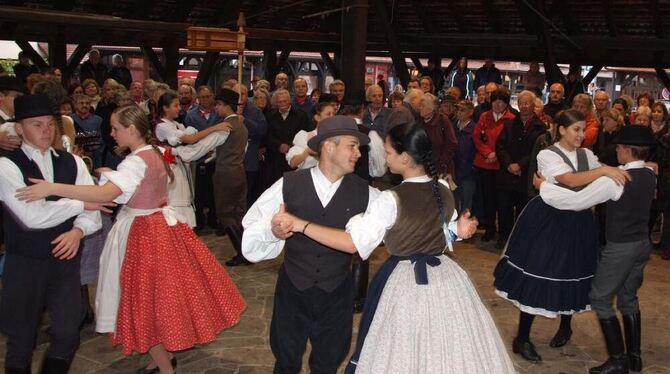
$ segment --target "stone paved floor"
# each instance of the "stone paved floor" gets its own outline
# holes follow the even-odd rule
[[[271,373],[273,358],[268,345],[268,333],[273,301],[273,292],[279,260],[273,260],[251,266],[231,269],[230,273],[240,288],[249,305],[240,323],[235,327],[223,332],[214,343],[176,354],[179,361],[178,373],[231,374]],[[588,368],[605,360],[604,344],[594,313],[584,313],[575,317],[573,323],[574,334],[570,343],[561,349],[553,349],[547,346],[557,325],[557,321],[543,318],[536,319],[532,337],[544,360],[542,364],[532,364],[524,361],[510,352],[519,373],[575,374],[588,372]],[[645,366],[643,373],[670,373],[670,317],[667,312],[670,308],[670,262],[664,262],[655,254],[646,269],[645,282],[640,294],[643,314],[643,355]],[[473,240],[469,243],[459,243],[456,248],[456,258],[468,272],[490,310],[505,341],[509,346],[515,334],[518,312],[510,303],[495,296],[492,287],[492,270],[499,256],[491,247]],[[95,334],[90,326],[82,330],[82,342],[72,366],[71,373],[101,373],[109,374],[132,373],[147,362],[148,357],[135,355],[125,358],[119,349],[110,347],[107,337]],[[228,240],[209,234],[202,236],[222,262],[233,253]],[[46,347],[46,335],[43,329],[39,335],[33,369],[37,370],[39,361]],[[372,273],[386,257],[384,249],[378,249],[372,259]],[[4,358],[5,340],[0,337],[0,361]],[[354,323],[356,331],[360,316],[356,316]]]

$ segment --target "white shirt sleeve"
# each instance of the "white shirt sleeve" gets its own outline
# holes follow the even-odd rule
[[[0,198],[4,204],[4,208],[8,210],[13,214],[25,225],[33,229],[43,229],[53,227],[62,223],[71,217],[76,216],[84,212],[84,203],[80,201],[63,198],[56,201],[47,201],[44,199],[32,202],[19,201],[15,196],[18,189],[26,186],[24,182],[23,175],[17,166],[13,162],[6,158],[0,158]]]
[[[119,204],[123,204],[127,203],[135,192],[144,177],[147,165],[138,155],[129,155],[119,164],[116,171],[110,171],[102,173],[100,185],[110,182],[117,186],[123,192],[113,201]]]
[[[382,241],[386,233],[395,223],[397,212],[397,204],[395,195],[392,191],[388,190],[383,192],[375,194],[375,198],[371,195],[366,212],[358,214],[350,219],[346,226],[346,230],[351,236],[354,244],[361,258],[366,260]]]
[[[252,262],[258,262],[264,260],[276,258],[281,252],[284,246],[284,241],[274,236],[271,229],[271,222],[272,218],[279,210],[280,206],[283,202],[283,178],[280,179],[267,189],[249,209],[243,219],[242,224],[244,228],[244,233],[242,241],[242,253],[246,259]]]
[[[544,202],[557,209],[579,211],[587,209],[609,200],[617,200],[621,197],[624,187],[616,184],[611,178],[603,176],[598,178],[583,189],[579,191],[574,191],[544,181],[540,187],[540,195]]]
[[[550,150],[542,150],[537,154],[538,171],[545,179],[549,183],[556,184],[555,177],[568,173],[575,172],[570,166],[566,164],[562,157]]]
[[[303,153],[307,148],[308,133],[304,130],[300,130],[295,136],[293,140],[293,146],[289,150],[286,155],[286,159],[289,164],[294,157],[299,155]],[[298,169],[303,169],[303,165],[306,160],[305,160],[300,164],[298,165]]]
[[[384,175],[387,171],[387,167],[385,157],[384,142],[375,130],[371,130],[368,135],[370,139],[368,156],[369,162],[369,173],[371,177],[380,177]]]
[[[215,131],[196,143],[192,144],[181,145],[173,150],[173,154],[177,155],[185,162],[191,162],[200,159],[219,146],[225,143],[230,133],[226,131]],[[192,128],[191,126],[187,130]]]
[[[170,124],[163,122],[157,124],[155,130],[156,134],[156,138],[161,141],[167,141],[172,147],[177,146],[181,144],[181,136],[185,135],[185,131],[176,128]]]
[[[99,230],[102,226],[101,215],[100,211],[91,211],[85,210],[79,214],[75,220],[73,225],[81,230],[84,236],[92,234]],[[94,185],[94,182],[83,160],[79,156],[73,155],[77,164],[77,170],[76,185]]]

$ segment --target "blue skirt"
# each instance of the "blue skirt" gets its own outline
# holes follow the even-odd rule
[[[524,312],[553,318],[560,314],[571,314],[590,309],[590,301],[588,296],[597,261],[597,231],[591,210],[576,211],[560,210],[550,206],[538,196],[529,202],[519,217],[510,236],[504,253],[494,271],[496,294],[512,302]]]

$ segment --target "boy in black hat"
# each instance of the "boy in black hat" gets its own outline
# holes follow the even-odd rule
[[[248,131],[237,114],[237,109],[239,94],[233,90],[223,88],[216,96],[216,109],[220,117],[226,122],[230,124],[232,128],[224,143],[216,148],[216,162],[213,177],[214,195],[215,199],[218,222],[224,229],[231,241],[233,246],[237,253],[234,257],[226,262],[227,266],[245,265],[250,263],[242,255],[241,249],[242,235],[242,220],[247,208],[246,202],[247,186],[246,172],[244,165],[245,152],[248,139]]]
[[[546,183],[541,183],[540,193],[544,201],[551,205],[557,198],[562,201],[562,209],[579,210],[587,209],[599,203],[607,201],[606,232],[606,244],[602,249],[590,292],[591,306],[598,316],[605,339],[609,358],[603,365],[589,369],[591,373],[624,374],[630,371],[641,371],[642,361],[640,355],[641,333],[641,322],[637,292],[642,284],[644,268],[649,258],[651,250],[649,239],[648,225],[650,208],[656,185],[656,177],[653,171],[646,167],[645,162],[655,141],[650,129],[643,126],[625,126],[614,140],[618,161],[629,174],[631,180],[624,186],[617,185],[613,180],[607,177],[601,177],[578,193],[567,189]],[[612,305],[616,296],[617,308],[623,316],[626,346],[625,350],[618,318]]]
[[[275,293],[273,314],[270,331],[270,344],[276,360],[273,373],[300,373],[307,340],[311,342],[312,349],[309,364],[311,373],[335,374],[350,349],[352,327],[353,287],[351,276],[351,256],[322,245],[301,234],[292,234],[284,228],[272,226],[271,220],[281,204],[291,213],[307,216],[312,222],[344,228],[348,220],[356,214],[364,212],[380,192],[353,173],[355,164],[360,157],[359,146],[369,143],[369,137],[360,132],[352,118],[337,115],[320,121],[317,134],[308,141],[308,146],[318,153],[319,163],[315,167],[287,173],[260,196],[248,211],[243,220],[244,227],[243,252],[246,258],[253,262],[275,258],[284,250],[284,260],[279,272]]]
[[[29,95],[16,98],[15,103],[16,131],[23,140],[21,147],[0,159],[0,197],[4,203],[3,218],[6,246],[6,262],[2,282],[0,305],[0,327],[7,338],[7,347],[5,360],[5,374],[30,373],[31,364],[37,329],[43,309],[47,309],[50,314],[51,326],[49,330],[51,341],[44,358],[42,373],[67,373],[71,361],[79,344],[79,329],[84,313],[81,300],[78,250],[81,238],[98,230],[101,226],[99,212],[84,211],[99,208],[100,204],[90,204],[68,199],[49,198],[29,203],[17,200],[15,196],[17,189],[35,183],[36,179],[73,184],[94,184],[82,159],[65,152],[54,150],[51,146],[54,135],[56,123],[47,97],[42,95]]]

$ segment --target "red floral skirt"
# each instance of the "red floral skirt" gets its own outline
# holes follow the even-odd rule
[[[169,227],[161,213],[135,218],[130,230],[121,275],[121,296],[117,319],[116,332],[110,335],[113,345],[121,344],[126,355],[136,352],[145,353],[154,346],[161,344],[169,351],[177,351],[213,341],[221,331],[238,323],[246,304],[231,278],[206,246],[185,223]]]

